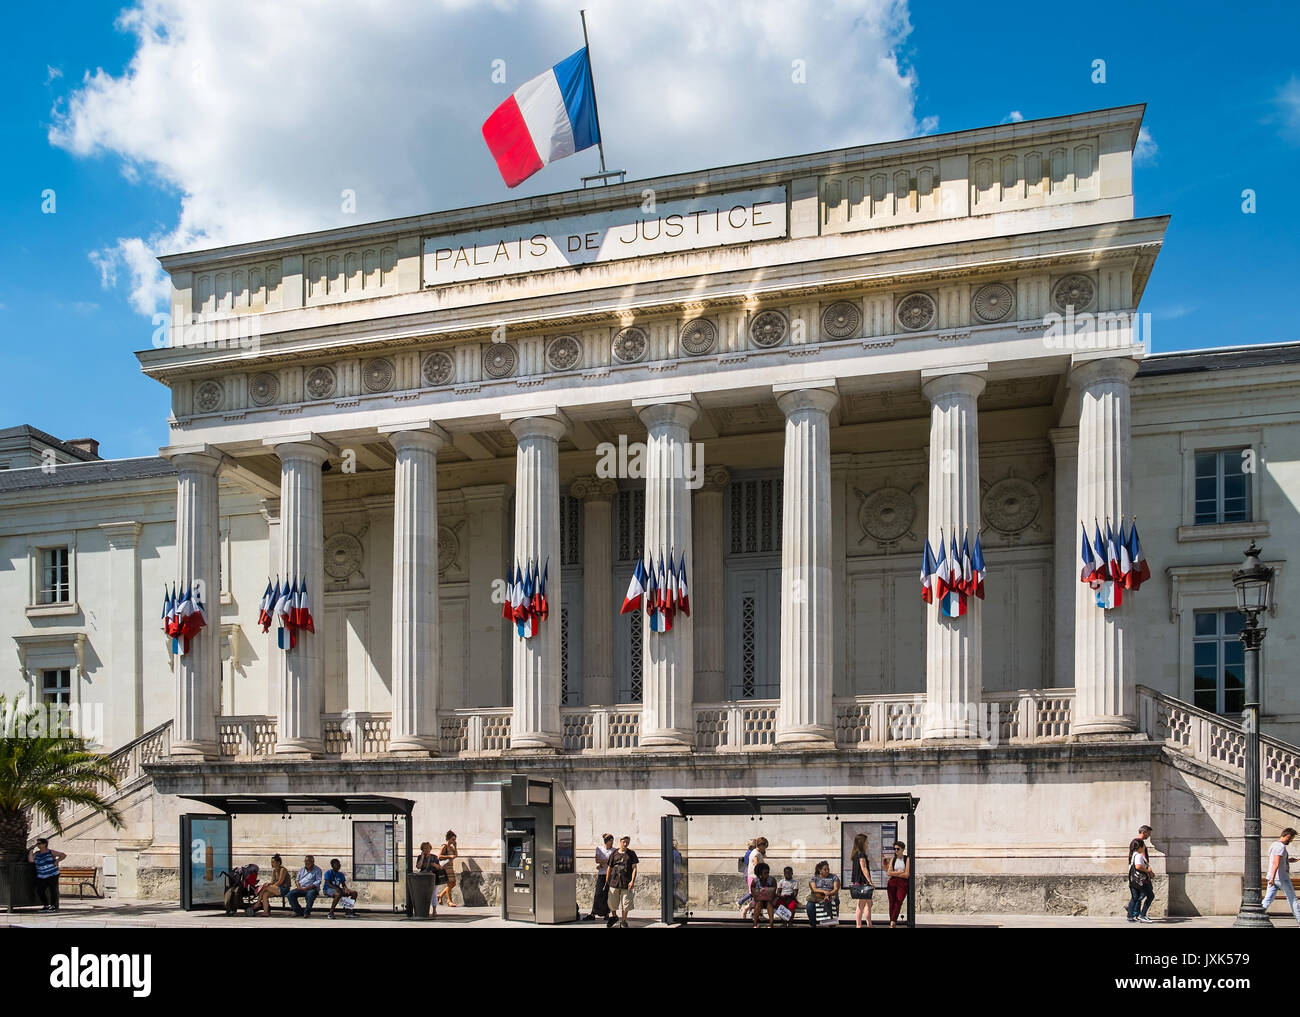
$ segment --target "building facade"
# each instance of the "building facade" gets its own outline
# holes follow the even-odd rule
[[[1297,802],[1288,740],[1300,733],[1296,642],[1284,624],[1300,480],[1299,349],[1286,345],[1151,356],[1141,302],[1168,220],[1134,217],[1131,156],[1143,111],[1128,107],[583,190],[165,258],[174,310],[169,344],[137,354],[143,370],[172,391],[168,439],[158,459],[37,464],[0,473],[1,612],[21,664],[0,689],[101,710],[104,744],[133,752],[130,835],[86,831],[88,853],[111,849],[145,889],[165,885],[185,793],[346,790],[413,796],[428,830],[457,826],[489,889],[497,827],[491,781],[524,768],[562,777],[575,794],[584,836],[627,830],[643,845],[657,840],[663,794],[838,790],[916,792],[923,907],[1108,907],[1137,824],[1156,825],[1174,910],[1208,912],[1236,906],[1242,847],[1230,799],[1240,793],[1241,662],[1230,574],[1253,538],[1278,570],[1263,692],[1268,823]],[[1110,610],[1080,578],[1079,530],[1137,521],[1153,578]],[[920,600],[921,551],[979,535],[987,564],[986,593],[953,618]],[[685,561],[692,610],[664,633],[619,607],[638,559],[668,552]],[[316,625],[287,652],[256,620],[266,585],[305,581]],[[546,570],[549,618],[527,639],[501,618],[506,575],[530,560]],[[210,623],[180,655],[159,628],[164,587],[204,587]],[[742,824],[690,847],[700,873],[732,867]],[[284,847],[282,830],[250,824],[245,838],[253,855]],[[837,841],[829,826],[797,838],[821,851]]]

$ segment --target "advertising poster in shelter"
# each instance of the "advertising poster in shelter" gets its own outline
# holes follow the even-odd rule
[[[887,845],[890,850],[898,835],[898,821],[853,821],[841,823],[841,862],[839,874],[842,886],[846,887],[854,881],[851,856],[855,838],[860,833],[867,833],[867,853],[870,863],[872,884],[883,889],[888,879],[882,865],[882,856]]]

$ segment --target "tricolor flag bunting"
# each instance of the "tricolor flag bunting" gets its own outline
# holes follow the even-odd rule
[[[488,117],[482,128],[483,136],[507,186],[513,188],[550,163],[598,144],[600,140],[593,81],[587,48],[584,47],[540,75],[523,84]]]

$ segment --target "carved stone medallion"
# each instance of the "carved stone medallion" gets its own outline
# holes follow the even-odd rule
[[[314,399],[323,399],[333,395],[336,388],[336,375],[332,368],[323,365],[310,369],[306,375],[305,386],[307,394]]]
[[[680,341],[683,351],[691,355],[702,355],[711,352],[717,344],[717,330],[715,325],[706,318],[696,318],[686,323],[681,330]]]
[[[253,376],[249,383],[249,396],[254,405],[261,406],[271,405],[277,399],[279,392],[279,383],[277,377],[270,373],[264,372]]]
[[[337,533],[325,539],[324,548],[324,571],[329,578],[342,583],[361,570],[363,551],[362,544],[358,538],[348,533]]]
[[[993,483],[984,494],[982,512],[990,527],[1005,535],[1020,533],[1031,525],[1037,517],[1041,507],[1041,497],[1036,487],[1029,480],[1011,476]]]
[[[1002,321],[1010,316],[1014,307],[1014,293],[1010,287],[1001,283],[989,283],[979,288],[975,293],[972,300],[972,312],[977,320],[988,323]]]
[[[1087,276],[1080,274],[1072,274],[1061,279],[1054,285],[1052,293],[1053,303],[1060,312],[1065,313],[1071,306],[1075,313],[1087,311],[1091,306],[1095,297],[1095,285]]]
[[[612,342],[612,353],[615,359],[621,363],[635,363],[641,361],[646,355],[648,344],[646,333],[640,327],[630,326],[616,333]]]
[[[750,326],[750,337],[755,346],[763,348],[770,348],[780,345],[785,338],[789,330],[788,322],[783,312],[772,310],[759,312],[753,319]]]
[[[195,391],[194,401],[197,409],[202,412],[214,412],[220,409],[224,403],[224,389],[220,382],[213,380],[208,380],[199,384]]]
[[[451,356],[444,352],[439,351],[431,353],[424,359],[422,367],[422,375],[426,384],[432,386],[439,386],[448,384],[454,379],[455,365]]]
[[[858,516],[860,524],[866,534],[878,542],[887,543],[898,540],[909,531],[916,517],[916,507],[914,499],[908,491],[895,487],[884,487],[864,496],[859,491],[860,501]]]
[[[921,292],[915,292],[902,297],[897,306],[897,319],[900,327],[907,331],[917,331],[925,329],[932,325],[937,315],[937,307],[933,298],[928,294]]]
[[[394,368],[391,362],[383,358],[375,358],[365,362],[362,367],[362,380],[366,391],[374,393],[388,391],[392,386],[394,375]]]
[[[438,570],[440,576],[444,575],[451,569],[456,566],[460,552],[460,541],[453,529],[449,526],[439,525],[438,530]]]
[[[552,371],[568,371],[580,365],[582,354],[582,346],[578,339],[570,334],[553,338],[546,348],[546,360],[549,367]]]
[[[509,343],[494,343],[488,345],[483,354],[483,369],[488,376],[494,378],[502,378],[510,376],[514,371],[517,359],[517,355],[514,346]]]
[[[823,335],[836,339],[855,338],[860,332],[863,318],[861,310],[855,301],[836,301],[822,310],[821,327]]]

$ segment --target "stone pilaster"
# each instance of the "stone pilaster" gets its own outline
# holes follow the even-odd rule
[[[127,710],[122,703],[111,711],[107,719],[104,742],[109,745],[121,745],[144,733],[144,716],[142,652],[143,619],[142,615],[138,547],[141,524],[135,520],[100,524],[109,546],[112,602],[110,609],[111,627],[110,673],[134,690]]]
[[[613,640],[614,606],[622,592],[614,590],[612,584],[612,498],[617,492],[616,481],[592,476],[575,479],[570,486],[570,494],[583,503],[583,693],[584,705],[608,705],[614,703],[613,660]]]
[[[689,563],[694,567],[689,573],[693,627],[695,699],[700,702],[720,702],[725,697],[725,648],[724,636],[725,600],[724,577],[725,527],[724,507],[726,490],[730,480],[729,471],[720,465],[705,468],[702,487],[694,494],[694,548]]]
[[[540,571],[549,558],[550,566],[547,586],[549,617],[536,636],[527,639],[512,633],[513,655],[513,704],[511,742],[512,750],[555,751],[562,743],[561,712],[560,614],[562,606],[560,543],[558,459],[558,441],[567,431],[567,421],[557,409],[506,419],[517,440],[514,553],[522,568],[527,560],[535,557]]]
[[[322,714],[324,699],[324,666],[322,644],[325,617],[323,555],[323,464],[337,449],[317,436],[308,434],[289,440],[268,440],[281,462],[281,548],[279,573],[282,582],[306,581],[316,633],[300,632],[295,649],[288,650],[273,649],[275,673],[279,687],[275,753],[281,755],[311,757],[322,753]]]
[[[782,748],[813,748],[834,745],[832,572],[831,567],[830,413],[839,398],[833,381],[775,386],[776,400],[786,419],[784,448],[780,656],[780,702],[775,742]]]
[[[389,753],[426,756],[438,750],[439,651],[437,454],[449,437],[444,430],[426,420],[410,428],[388,430],[388,440],[395,450],[393,529],[392,648],[392,714]]]
[[[1115,527],[1130,514],[1131,452],[1130,383],[1138,368],[1137,360],[1117,356],[1088,357],[1075,355],[1069,383],[1079,394],[1076,525],[1081,517],[1091,532],[1096,519],[1104,532],[1107,520]],[[1134,686],[1134,649],[1129,606],[1106,611],[1096,606],[1095,594],[1088,585],[1075,581],[1074,680],[1076,699],[1071,731],[1077,735],[1129,732],[1137,728],[1137,707]]]
[[[986,384],[975,368],[922,372],[923,392],[931,404],[929,472],[928,536],[937,553],[941,530],[946,553],[950,557],[954,534],[959,548],[968,531],[972,543],[980,525],[979,451],[977,401]],[[964,617],[946,618],[937,605],[926,605],[927,699],[923,738],[980,738],[979,710],[982,692],[982,601],[969,596]]]
[[[648,430],[646,459],[645,538],[647,548],[656,558],[671,551],[675,556],[692,545],[691,492],[687,485],[692,464],[689,430],[700,412],[691,396],[674,396],[632,404]],[[641,748],[694,748],[693,680],[694,656],[691,619],[677,613],[670,632],[651,633],[648,618],[643,612],[643,682]],[[694,565],[688,557],[688,578]]]
[[[170,754],[216,759],[219,754],[216,718],[219,712],[220,668],[219,495],[218,473],[227,457],[209,445],[190,448],[161,450],[177,469],[176,559],[176,587],[179,595],[189,585],[201,587],[208,623],[190,642],[189,652],[176,657],[175,709]]]

